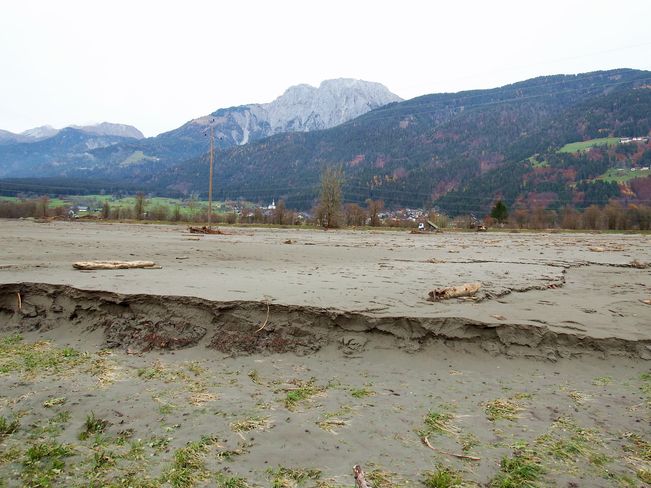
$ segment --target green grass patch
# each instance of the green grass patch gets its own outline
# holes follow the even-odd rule
[[[79,435],[79,439],[83,441],[87,439],[91,436],[103,433],[110,424],[108,420],[101,419],[95,416],[94,412],[91,412],[86,418],[84,424],[84,428]]]
[[[231,423],[230,427],[232,431],[237,432],[248,432],[254,430],[264,431],[269,429],[273,425],[269,417],[252,416],[242,420]]]
[[[642,383],[640,389],[644,396],[646,397],[648,406],[651,406],[651,372],[647,373],[640,374],[640,379]]]
[[[522,404],[522,400],[530,398],[530,394],[523,393],[507,398],[497,399],[484,403],[484,407],[487,418],[491,421],[506,420],[514,421],[524,409]]]
[[[651,462],[651,444],[643,438],[639,434],[633,433],[627,433],[623,436],[629,441],[629,445],[625,446],[624,449],[627,452],[632,453],[636,457],[645,461]]]
[[[137,373],[138,377],[147,380],[159,380],[168,383],[179,381],[186,381],[190,382],[191,378],[184,370],[178,369],[171,369],[163,364],[160,360],[156,360],[152,366],[138,369]]]
[[[157,451],[161,451],[166,449],[169,445],[173,438],[169,437],[160,436],[154,435],[156,436],[151,437],[148,443],[149,447],[154,449]]]
[[[480,444],[479,438],[475,434],[471,433],[463,433],[459,438],[459,442],[464,452],[470,452],[472,449]]]
[[[645,483],[651,486],[651,470],[645,469],[646,468],[641,468],[637,470],[636,474],[638,478],[639,479]]]
[[[528,160],[532,167],[534,168],[538,168],[545,167],[549,166],[549,162],[545,160],[539,161],[538,160],[536,156],[531,156]]]
[[[15,418],[11,420],[0,415],[0,439],[5,436],[12,434],[17,431],[20,425],[19,421]]]
[[[297,380],[292,383],[296,386],[285,394],[284,405],[290,410],[295,410],[298,405],[307,401],[324,392],[325,388],[317,386],[315,378],[311,378],[309,381],[303,381]]]
[[[562,147],[558,152],[569,153],[574,153],[580,151],[582,151],[595,146],[602,145],[613,146],[619,144],[619,137],[609,137],[607,138],[599,138],[586,141],[580,141],[567,144]]]
[[[622,183],[630,181],[637,178],[643,178],[651,175],[651,171],[647,169],[648,170],[642,170],[638,167],[635,171],[631,171],[631,168],[610,168],[604,173],[595,179],[611,182]]]
[[[539,459],[534,452],[525,448],[515,451],[513,457],[503,457],[500,463],[500,471],[491,481],[489,486],[492,488],[536,488],[540,486],[538,482],[544,473],[544,469]]]
[[[596,377],[592,380],[592,384],[596,386],[606,386],[612,383],[613,382],[613,378],[609,376],[598,376],[600,377]]]
[[[221,472],[216,474],[215,479],[216,484],[217,488],[248,488],[249,485],[245,478],[235,476],[231,476]]]
[[[405,486],[409,486],[409,483],[403,481],[398,478],[397,474],[380,468],[376,468],[366,473],[366,478],[367,480],[373,488],[393,488]]]
[[[454,436],[458,435],[458,431],[452,426],[453,414],[446,412],[439,412],[431,410],[424,416],[424,427],[417,432],[420,437],[426,437],[435,434],[448,434]]]
[[[30,446],[26,452],[22,463],[24,468],[21,476],[26,486],[35,487],[46,487],[50,486],[62,472],[65,466],[65,458],[72,456],[75,452],[70,446],[53,442],[40,442]]]
[[[114,454],[109,451],[102,450],[94,452],[92,461],[91,465],[94,471],[106,469],[116,464],[116,459]]]
[[[271,484],[272,488],[292,488],[302,484],[310,480],[318,480],[321,476],[322,472],[318,469],[296,468],[288,468],[280,465],[277,469],[269,468],[267,472],[271,480]]]
[[[205,465],[204,458],[209,448],[213,445],[217,443],[217,439],[212,437],[202,437],[201,440],[188,443],[185,447],[178,449],[175,453],[171,468],[163,475],[163,481],[168,482],[172,487],[179,488],[183,488],[192,486],[199,482],[208,478],[208,474]]]
[[[355,389],[351,389],[350,393],[354,398],[361,399],[367,397],[376,395],[375,394],[375,392],[369,388],[363,387],[364,388]]]
[[[424,476],[423,483],[427,488],[454,488],[461,487],[463,483],[463,479],[459,473],[447,467],[443,467],[433,471],[426,472]]]
[[[350,415],[354,410],[349,406],[345,405],[335,412],[327,412],[316,422],[319,427],[329,433],[336,433],[336,428],[344,426],[348,424],[348,420],[343,417],[351,416]]]
[[[82,363],[87,360],[87,355],[68,347],[60,348],[54,347],[47,341],[41,341],[33,343],[24,343],[19,335],[15,335],[0,339],[0,373],[4,374],[18,372],[29,374],[41,372],[55,373],[68,370]]]
[[[67,398],[63,397],[57,397],[49,400],[44,401],[43,403],[43,407],[48,408],[52,408],[52,407],[61,405],[65,404]]]
[[[135,151],[120,164],[122,166],[126,166],[137,163],[144,160],[153,160],[156,159],[150,156],[146,156],[142,150]]]

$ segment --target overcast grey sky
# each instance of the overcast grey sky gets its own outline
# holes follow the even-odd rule
[[[649,0],[595,1],[440,1],[270,0],[225,2],[191,1],[0,0],[0,128],[17,132],[46,123],[57,127],[106,121],[133,124],[149,136],[174,128],[188,120],[222,107],[273,100],[288,87],[302,82],[316,85],[326,78],[349,77],[381,82],[404,99],[435,92],[494,87],[544,74],[573,73],[621,67],[651,69],[651,36]]]

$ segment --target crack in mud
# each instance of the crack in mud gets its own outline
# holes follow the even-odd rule
[[[456,349],[480,348],[493,354],[555,360],[560,358],[587,354],[624,356],[651,360],[651,340],[637,340],[611,337],[603,338],[593,337],[580,331],[564,332],[553,330],[545,324],[489,323],[460,317],[374,316],[363,313],[313,307],[275,304],[252,301],[237,301],[223,302],[184,296],[129,294],[84,290],[68,286],[37,283],[0,284],[0,332],[21,331],[45,331],[67,326],[79,334],[103,331],[104,347],[135,349],[142,351],[175,349],[202,346],[233,355],[244,354],[293,352],[300,355],[310,354],[329,344],[336,344],[347,354],[355,353],[372,343],[415,351],[443,344]]]

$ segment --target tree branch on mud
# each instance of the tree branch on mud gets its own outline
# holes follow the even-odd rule
[[[432,445],[429,440],[427,436],[420,438],[424,445],[436,452],[447,455],[462,459],[466,459],[480,462],[481,458],[462,454],[451,453],[437,448]]]

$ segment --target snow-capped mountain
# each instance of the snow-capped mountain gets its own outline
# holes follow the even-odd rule
[[[59,130],[46,126],[26,131],[22,134],[0,133],[0,177],[26,177],[37,173],[42,176],[80,175],[84,172],[108,177],[127,171],[150,171],[191,159],[206,153],[210,147],[206,135],[210,126],[214,127],[217,148],[221,150],[285,132],[303,132],[331,128],[392,102],[402,100],[379,83],[350,79],[336,79],[322,82],[319,87],[304,85],[293,86],[272,102],[220,109],[210,114],[190,121],[178,128],[151,138],[144,138],[140,131],[130,126],[106,123],[90,126],[73,126]]]

